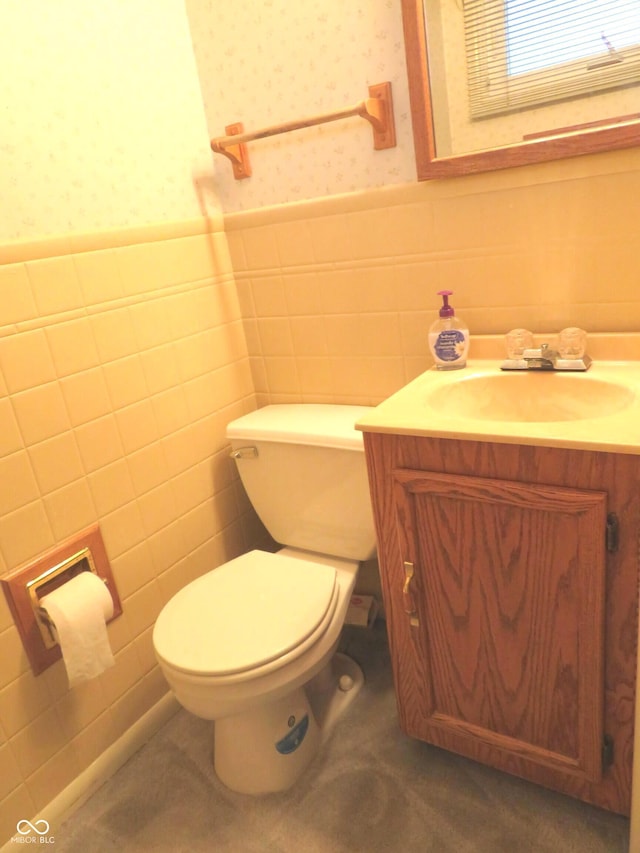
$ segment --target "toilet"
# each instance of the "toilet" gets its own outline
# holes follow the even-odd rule
[[[214,721],[214,768],[219,779],[234,792],[257,794],[286,790],[299,778],[363,683],[362,671],[354,661],[336,651],[360,562],[375,556],[375,538],[362,438],[353,424],[370,409],[359,406],[304,404],[267,405],[228,424],[227,433],[242,482],[259,517],[282,549],[274,553],[255,549],[216,568],[186,585],[162,609],[154,626],[153,643],[158,662],[179,703],[193,714]]]

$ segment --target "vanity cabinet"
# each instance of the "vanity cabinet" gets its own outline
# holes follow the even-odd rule
[[[365,432],[364,439],[378,540],[378,552],[400,722],[406,734],[615,812],[629,814],[630,805],[636,662],[640,473],[640,457],[631,455]]]

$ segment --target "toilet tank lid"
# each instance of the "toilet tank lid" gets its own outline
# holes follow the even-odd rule
[[[265,406],[228,423],[226,436],[230,439],[255,440],[361,450],[363,446],[362,433],[356,430],[354,425],[359,418],[371,411],[372,407],[363,406],[303,403],[299,404],[277,404]]]

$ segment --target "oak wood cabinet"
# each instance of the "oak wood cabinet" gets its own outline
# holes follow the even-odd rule
[[[378,539],[379,560],[400,721],[407,734],[613,811],[628,815],[630,806],[636,663],[640,484],[640,456],[375,433],[366,433],[365,446]]]

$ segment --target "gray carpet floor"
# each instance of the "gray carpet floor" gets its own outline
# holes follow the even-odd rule
[[[361,664],[367,681],[358,697],[338,723],[330,739],[297,785],[291,791],[252,798],[231,792],[216,779],[211,763],[212,725],[181,710],[56,832],[55,853],[182,853],[361,853],[603,853],[627,853],[629,821],[406,737],[398,727],[384,623],[378,623],[373,630],[346,627],[341,648]]]

